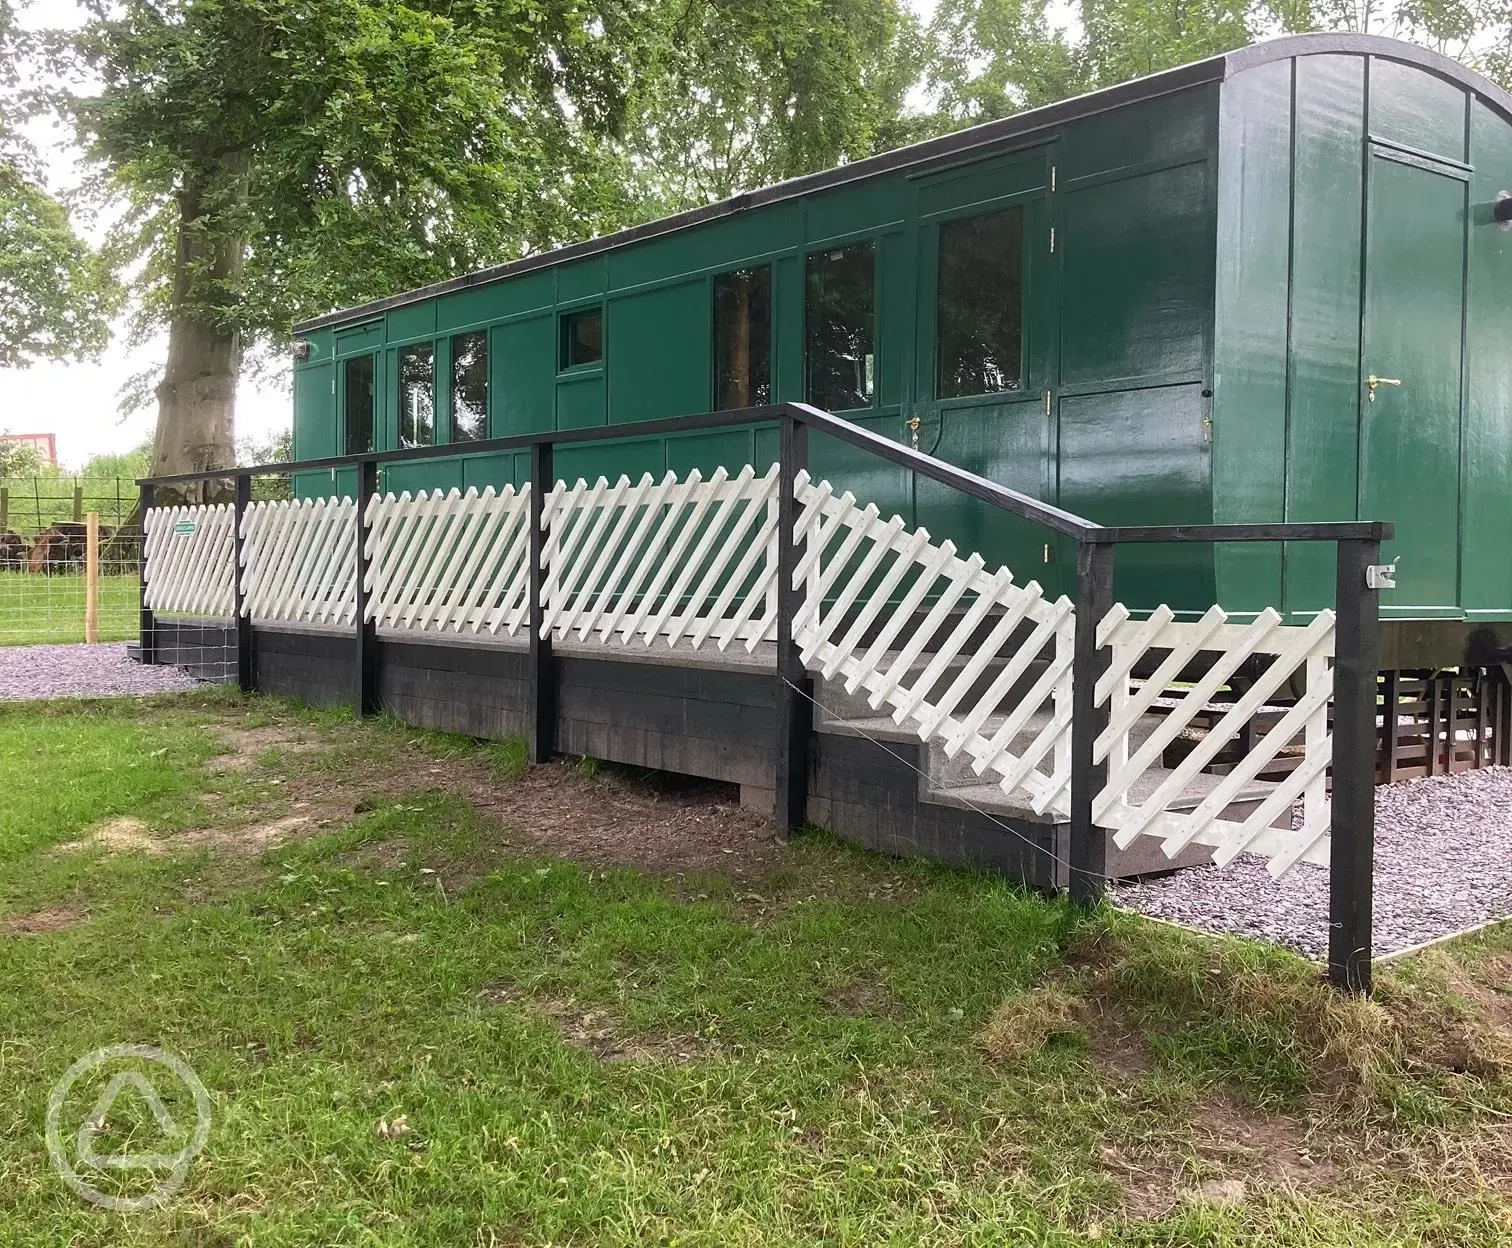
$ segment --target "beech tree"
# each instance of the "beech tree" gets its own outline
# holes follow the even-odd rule
[[[111,275],[73,228],[66,210],[43,188],[36,153],[20,131],[20,124],[30,110],[21,89],[21,65],[29,50],[15,26],[13,7],[0,0],[0,368],[24,367],[39,359],[87,358],[98,353],[108,340],[108,319],[119,294]]]
[[[298,317],[402,289],[546,244],[566,233],[593,232],[613,197],[595,171],[594,150],[622,121],[631,27],[621,0],[490,0],[486,3],[404,4],[386,0],[97,0],[89,23],[65,41],[82,79],[98,85],[62,98],[88,152],[102,170],[101,189],[124,210],[110,241],[111,256],[132,278],[134,331],[139,337],[166,326],[168,354],[155,390],[158,412],[153,470],[164,475],[228,466],[234,461],[234,392],[246,351],[259,341],[281,345]]]

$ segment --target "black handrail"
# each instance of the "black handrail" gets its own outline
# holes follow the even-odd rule
[[[208,470],[139,479],[138,485],[155,487],[208,480],[356,467],[365,463],[381,465],[524,450],[537,446],[622,441],[712,429],[778,423],[788,418],[974,498],[1076,540],[1101,543],[1386,540],[1392,536],[1391,525],[1379,522],[1285,523],[1117,527],[1100,524],[950,464],[804,403],[786,403],[606,426],[536,432],[475,441],[344,455],[256,466]]]

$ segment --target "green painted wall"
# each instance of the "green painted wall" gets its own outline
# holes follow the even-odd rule
[[[1399,590],[1382,595],[1385,616],[1512,618],[1512,554],[1505,541],[1512,519],[1512,310],[1505,295],[1512,277],[1512,238],[1491,223],[1490,202],[1512,183],[1512,125],[1471,93],[1420,68],[1373,55],[1310,55],[1259,67],[1226,82],[1221,102],[1213,437],[1213,514],[1218,521],[1385,519],[1399,526],[1383,557],[1399,559]],[[1301,616],[1334,602],[1334,555],[1329,545],[1300,543],[1289,549],[1224,547],[1217,556],[1218,601],[1241,612],[1277,602]],[[1368,399],[1370,373],[1402,382]]]
[[[449,438],[450,335],[486,328],[490,347],[490,434],[604,426],[707,410],[712,404],[712,293],[714,276],[740,266],[772,265],[771,391],[778,401],[804,397],[804,256],[866,240],[876,249],[875,400],[846,417],[893,439],[909,439],[944,459],[1109,524],[1354,519],[1364,507],[1436,515],[1425,491],[1449,491],[1448,531],[1406,535],[1404,568],[1416,572],[1432,550],[1450,570],[1417,577],[1436,599],[1388,598],[1387,614],[1460,613],[1512,619],[1512,350],[1512,236],[1489,223],[1490,200],[1512,185],[1512,126],[1457,85],[1380,57],[1337,53],[1290,58],[1047,129],[957,163],[902,169],[394,310],[370,322],[311,335],[312,355],[295,367],[296,453],[303,458],[341,451],[342,363],[357,354],[378,358],[378,448],[396,444],[398,348],[414,341],[435,342],[438,439]],[[940,227],[962,216],[1021,209],[1024,241],[1022,385],[1006,393],[957,399],[936,398],[935,264]],[[1121,550],[1117,591],[1130,605],[1200,612],[1215,600],[1240,613],[1276,603],[1304,615],[1334,600],[1331,547],[1183,547]],[[1069,553],[1037,531],[822,438],[812,445],[813,468],[865,499],[1058,591],[1070,585]],[[777,443],[769,428],[563,450],[558,472],[591,477],[769,464]],[[388,468],[384,484],[397,490],[521,481],[523,454]],[[1431,342],[1434,361],[1461,350],[1463,378],[1425,358],[1401,389],[1364,404],[1362,325],[1367,352],[1404,354],[1400,343]],[[603,308],[606,346],[602,362],[560,369],[560,316],[582,308]],[[1390,438],[1431,390],[1434,420],[1416,457],[1459,465],[1445,480],[1412,479]],[[1453,324],[1434,337],[1413,316],[1448,322],[1444,301],[1463,305],[1463,345]],[[1361,480],[1362,421],[1372,416],[1363,451],[1385,479]],[[1413,276],[1392,283],[1407,250],[1423,251]],[[329,491],[330,474],[312,474],[302,489]]]

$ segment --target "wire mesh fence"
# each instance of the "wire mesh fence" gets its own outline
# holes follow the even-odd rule
[[[135,640],[138,634],[142,525],[138,514],[140,491],[135,479],[41,475],[0,479],[0,646],[78,643],[92,639],[107,643]],[[90,514],[97,516],[99,539],[94,629],[86,629],[86,618],[90,605],[87,533]],[[252,484],[253,499],[274,500],[293,496],[289,477],[255,477]],[[229,498],[230,479],[221,483]]]

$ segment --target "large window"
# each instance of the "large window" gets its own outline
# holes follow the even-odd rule
[[[1023,270],[1023,210],[1016,207],[942,224],[939,230],[937,293],[937,398],[948,398],[1018,390],[1022,383]]]
[[[344,366],[344,420],[345,454],[363,454],[374,450],[374,356],[365,355],[348,359]]]
[[[434,441],[434,384],[433,351],[431,344],[418,344],[401,349],[399,356],[399,445],[404,449],[431,445]]]
[[[596,307],[567,314],[561,318],[561,359],[560,364],[562,369],[600,362],[603,357],[603,311]]]
[[[719,275],[713,281],[714,411],[764,405],[770,402],[771,316],[771,267],[762,266]]]
[[[809,254],[806,263],[805,345],[806,373],[805,395],[809,402],[825,410],[840,411],[872,405],[875,388],[875,253],[873,244],[866,242]]]
[[[454,442],[479,440],[487,438],[488,353],[486,332],[455,335],[451,340],[452,366],[452,438]]]

